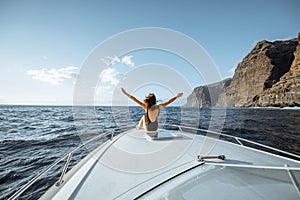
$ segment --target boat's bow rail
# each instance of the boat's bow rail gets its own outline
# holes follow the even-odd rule
[[[255,147],[259,147],[263,149],[263,150],[267,150],[271,152],[272,153],[278,154],[283,156],[292,158],[293,159],[300,160],[300,155],[298,155],[282,150],[276,148],[246,139],[231,135],[223,133],[213,131],[205,129],[195,128],[183,125],[164,124],[164,126],[170,127],[177,128],[182,132],[190,132],[194,134],[199,134],[204,135],[208,137],[218,138],[222,140],[229,141],[225,139],[231,139],[231,141],[242,146]],[[201,157],[201,155],[198,156]]]
[[[117,134],[121,132],[125,129],[126,130],[129,128],[133,128],[132,124],[127,126],[123,126],[115,128],[111,131],[108,131],[94,137],[83,143],[77,147],[62,156],[55,161],[47,168],[37,175],[31,180],[26,184],[24,185],[11,196],[8,200],[14,200],[21,196],[24,192],[39,180],[46,175],[49,171],[62,162],[66,160],[66,161],[59,179],[56,183],[56,186],[59,187],[64,181],[64,177],[66,173],[68,170],[70,162],[74,153],[78,151],[82,148],[91,143],[103,138],[111,139]]]
[[[255,149],[254,154],[247,158],[234,160],[231,154],[228,159],[230,160],[226,161],[226,155],[198,155],[197,159],[199,163],[196,167],[200,166],[207,167],[212,167],[216,169],[228,169],[229,172],[232,168],[239,172],[246,172],[252,176],[257,173],[258,177],[269,177],[265,180],[272,182],[273,179],[279,182],[285,180],[281,183],[286,183],[291,182],[291,187],[295,189],[290,191],[297,194],[296,196],[300,198],[300,184],[299,180],[300,174],[300,169],[299,165],[300,156],[295,154],[291,153],[246,139],[230,135],[209,130],[190,127],[189,126],[179,125],[163,124],[168,127],[169,127],[173,130],[178,130],[184,134],[189,133],[200,135],[214,139],[219,139],[228,144],[233,143],[242,149]],[[180,194],[177,189],[181,187],[185,187],[184,192],[187,188],[183,185],[187,185],[189,181],[180,183],[174,189],[167,190],[168,186],[162,186],[161,189],[156,189],[166,182],[176,178],[183,173],[187,172],[190,168],[168,179],[157,186],[154,186],[134,199],[151,199],[160,195],[164,192],[167,194],[172,194],[171,190],[178,195]],[[276,158],[281,161],[273,165],[268,161],[260,163],[255,161],[255,153],[263,155],[270,158]],[[274,178],[272,173],[277,174],[287,174],[287,179]],[[207,179],[202,180],[200,172],[195,174],[195,177],[189,180],[201,180],[207,182]],[[237,179],[243,179],[244,174],[240,174]],[[270,177],[264,175],[268,172],[271,173]],[[216,153],[223,153],[222,150]],[[244,185],[247,181],[247,178],[246,178],[244,183]],[[220,178],[221,182],[225,181]],[[196,168],[192,167],[193,171]],[[250,162],[251,159],[254,162]],[[250,183],[252,180],[250,177]],[[262,183],[258,183],[259,186]],[[245,153],[244,151],[241,156]]]
[[[21,195],[38,180],[42,178],[43,176],[60,163],[66,160],[66,162],[62,170],[61,175],[59,179],[56,184],[56,187],[60,188],[64,180],[65,175],[69,168],[69,164],[72,158],[73,153],[85,146],[100,139],[105,138],[108,140],[113,140],[112,143],[115,141],[116,135],[124,130],[127,130],[134,127],[130,125],[116,128],[111,131],[108,131],[90,139],[69,152],[64,155],[58,159],[47,168],[22,187],[13,195],[8,199],[11,200],[17,199]],[[183,125],[162,124],[164,125],[159,127],[164,127],[164,129],[175,129],[181,131],[182,135],[187,134],[205,135],[205,137],[211,137],[214,139],[219,139],[224,140],[228,142],[225,138],[231,139],[230,143],[231,142],[235,141],[236,145],[244,147],[258,147],[269,150],[272,152],[276,152],[282,156],[284,156],[295,159],[300,160],[300,156],[298,155],[281,150],[262,144],[245,139],[239,137],[204,129],[195,128]],[[221,156],[214,157],[209,155],[201,155],[195,156],[195,160],[197,163],[197,159],[201,163],[206,163],[204,164],[226,167],[224,166],[231,167],[258,168],[287,170],[292,181],[296,189],[298,184],[291,171],[299,171],[300,169],[299,167],[291,167],[287,165],[286,166],[278,167],[259,166],[251,165],[236,164],[227,162],[211,162],[206,159],[215,158],[224,160],[226,155],[225,156],[221,155]],[[148,181],[154,179],[152,178],[146,180]],[[137,187],[136,185],[132,190]],[[299,194],[299,188],[298,191]]]

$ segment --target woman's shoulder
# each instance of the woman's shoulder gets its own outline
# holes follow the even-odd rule
[[[155,110],[156,109],[160,109],[160,105],[156,105],[158,104],[154,105]]]
[[[163,104],[159,104],[158,107],[160,109],[165,108],[163,107],[167,107]]]
[[[156,105],[158,104],[151,106],[150,110],[152,111],[158,109],[160,109],[160,105]]]

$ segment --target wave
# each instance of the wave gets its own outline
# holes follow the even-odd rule
[[[297,106],[293,107],[284,107],[280,109],[287,110],[300,110],[300,107],[295,107]]]
[[[74,120],[73,116],[66,116],[68,117],[63,117],[59,119],[62,121],[69,122],[73,122]]]
[[[58,158],[81,144],[86,140],[102,133],[101,131],[111,131],[118,126],[127,125],[129,121],[138,122],[144,111],[137,107],[130,108],[130,116],[124,116],[124,107],[119,110],[114,116],[110,107],[97,107],[97,109],[86,109],[87,112],[91,111],[96,112],[97,120],[90,121],[88,114],[83,112],[79,119],[79,128],[75,126],[71,107],[52,107],[8,106],[10,107],[1,106],[0,111],[3,114],[0,118],[0,152],[5,152],[5,159],[0,159],[0,199],[6,199],[16,191],[20,186],[29,181],[32,175],[44,169]],[[300,142],[298,134],[299,130],[300,108],[269,108],[241,108],[227,109],[225,122],[223,132],[232,135],[263,143],[272,146],[279,147],[284,150],[299,154],[300,150]],[[211,117],[211,109],[201,109],[199,114],[192,109],[181,111],[179,108],[165,108],[165,116],[162,112],[160,117],[164,118],[167,123],[174,124],[181,124],[184,120],[185,125],[193,127],[197,124],[202,128],[209,128]],[[23,197],[23,199],[38,199],[45,191],[50,186],[57,180],[56,177],[61,171],[56,169],[37,182],[37,184],[30,188]],[[70,164],[73,165],[88,153],[88,148],[82,148],[73,156],[74,158]],[[102,138],[93,145],[97,146],[108,138]],[[194,121],[200,117],[200,121]],[[185,116],[179,113],[184,112]]]
[[[270,110],[300,110],[300,107],[294,106],[296,107],[274,107],[271,106],[267,107],[250,107],[246,109],[255,109]]]

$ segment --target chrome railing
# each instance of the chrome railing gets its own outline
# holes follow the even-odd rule
[[[300,160],[300,155],[298,155],[288,152],[272,147],[262,144],[246,139],[235,136],[230,135],[228,134],[212,131],[211,130],[195,128],[183,125],[176,125],[168,124],[164,124],[165,126],[178,127],[178,128],[181,132],[183,131],[182,128],[197,131],[209,133],[215,135],[221,136],[233,139],[240,145],[243,146],[247,146],[244,142],[254,145],[262,147],[276,152],[279,153],[296,158]],[[208,135],[207,137],[209,137]]]
[[[64,179],[64,175],[65,175],[69,165],[71,159],[73,154],[71,151],[68,156],[68,158],[66,163],[64,167],[61,175],[59,180],[56,184],[57,187],[58,185],[58,187],[64,182],[63,177]]]
[[[21,195],[37,181],[40,179],[52,169],[57,165],[67,158],[66,164],[65,164],[60,177],[58,181],[54,184],[58,187],[64,182],[64,177],[68,169],[73,153],[77,151],[83,147],[84,146],[98,139],[103,138],[107,136],[111,136],[108,138],[112,139],[112,137],[114,137],[116,130],[121,129],[133,127],[132,125],[126,125],[128,126],[124,126],[118,127],[116,128],[111,131],[108,131],[94,137],[75,148],[62,156],[55,161],[46,169],[37,175],[26,184],[24,185],[18,190],[10,197],[9,196],[8,200],[13,200],[17,199]]]
[[[198,158],[198,162],[199,160],[202,164],[204,162],[211,165],[225,167],[233,167],[258,169],[262,169],[281,170],[286,170],[293,185],[296,190],[299,197],[300,197],[300,192],[299,183],[297,179],[293,173],[293,171],[300,171],[300,167],[292,167],[287,164],[283,166],[264,166],[236,164],[225,163],[211,162],[205,162],[203,158],[199,154]],[[246,146],[244,142],[271,150],[275,152],[280,153],[287,156],[287,155],[297,159],[300,160],[300,156],[292,153],[288,152],[272,147],[262,144],[246,139],[235,136],[229,135],[230,134],[221,133],[209,130],[196,128],[181,125],[177,125],[165,124],[163,125],[174,127],[178,127],[178,129],[182,132],[183,132],[182,128],[188,129],[196,131],[204,132],[233,139],[240,145],[242,146]],[[223,156],[216,156],[220,159],[225,159],[225,156],[221,155]],[[205,136],[208,137],[210,136]]]
[[[16,199],[22,194],[38,180],[41,178],[55,166],[67,158],[66,164],[65,164],[60,177],[56,185],[56,186],[60,187],[64,180],[65,179],[63,179],[66,173],[73,154],[75,152],[84,146],[94,141],[103,137],[110,136],[108,140],[113,138],[115,135],[116,130],[121,129],[129,128],[133,128],[135,126],[131,125],[126,125],[128,126],[123,126],[116,128],[111,131],[109,131],[105,132],[100,135],[94,137],[82,144],[77,147],[59,158],[54,162],[46,169],[33,178],[33,179],[23,186],[8,199],[9,200],[14,200]],[[180,130],[178,131],[184,132],[183,129],[187,129],[191,130],[204,132],[229,138],[234,139],[239,145],[246,146],[243,142],[249,143],[255,145],[274,151],[287,155],[291,156],[295,158],[300,159],[300,156],[295,154],[291,153],[278,149],[262,144],[245,139],[235,136],[230,135],[228,134],[216,132],[210,130],[195,128],[187,126],[182,125],[164,124],[162,125],[167,126],[176,127]]]

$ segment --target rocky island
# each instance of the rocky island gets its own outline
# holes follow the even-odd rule
[[[187,106],[214,107],[214,106],[229,107],[249,107],[257,106],[262,107],[273,106],[277,107],[296,106],[300,106],[300,32],[297,38],[291,40],[270,42],[265,40],[258,42],[248,55],[237,65],[233,78],[221,81],[221,82],[195,88],[192,93],[187,99]]]

